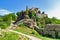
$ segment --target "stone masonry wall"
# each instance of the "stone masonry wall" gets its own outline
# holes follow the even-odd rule
[[[54,38],[57,37],[55,38],[60,38],[60,24],[47,24],[47,26],[46,24],[44,28],[41,28],[39,29],[35,27],[34,29],[40,34],[44,35],[48,35]]]
[[[45,25],[45,26],[43,30],[44,34],[47,34],[52,36],[53,37],[60,37],[60,24],[49,24]]]

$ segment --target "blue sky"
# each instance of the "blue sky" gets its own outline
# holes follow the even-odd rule
[[[0,15],[9,14],[7,13],[20,11],[23,10],[25,10],[26,5],[28,5],[29,8],[36,7],[40,8],[41,11],[45,11],[49,16],[50,17],[56,16],[58,19],[60,16],[60,15],[56,15],[54,14],[57,14],[58,11],[58,14],[60,13],[60,0],[0,0]]]

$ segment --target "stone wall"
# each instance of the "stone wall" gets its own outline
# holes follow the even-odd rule
[[[47,26],[46,24],[44,28],[41,28],[39,29],[35,27],[34,29],[40,34],[44,35],[48,35],[55,38],[56,36],[56,38],[60,38],[60,24],[47,24]]]
[[[49,24],[45,25],[44,29],[49,30],[60,30],[60,24]]]
[[[53,37],[60,37],[60,24],[49,24],[45,25],[45,26],[43,30],[44,33],[47,34],[51,35]]]

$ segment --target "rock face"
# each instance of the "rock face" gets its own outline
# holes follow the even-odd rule
[[[47,17],[48,15],[44,13],[46,12],[42,12],[42,14],[39,8],[31,8],[30,11],[32,10],[33,11],[37,14],[35,15],[41,18]]]
[[[37,25],[36,24],[33,20],[27,20],[29,21],[25,21],[24,24],[30,28],[35,28],[33,27]]]
[[[40,14],[38,13],[35,15],[41,18],[47,17],[47,14]]]
[[[21,11],[19,14],[19,16],[17,16],[17,19],[15,23],[14,21],[14,24],[19,21],[23,19],[30,19],[30,15],[29,17],[30,12],[32,12],[32,10],[35,14],[35,16],[37,16],[41,18],[47,17],[47,13],[46,15],[45,12],[42,12],[42,14],[39,8],[34,8],[28,9],[28,8],[27,6],[25,11]]]
[[[41,13],[39,9],[40,8],[34,8],[34,7],[28,10],[33,11],[36,13]]]

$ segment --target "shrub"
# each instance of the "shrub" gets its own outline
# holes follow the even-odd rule
[[[34,30],[33,32],[32,30],[31,34],[35,34]]]
[[[5,29],[7,26],[7,24],[0,24],[0,28]]]

